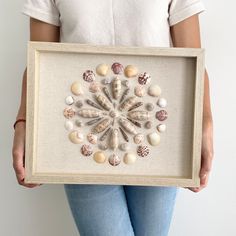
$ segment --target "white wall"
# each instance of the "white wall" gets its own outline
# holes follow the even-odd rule
[[[235,148],[236,132],[235,128],[236,118],[236,97],[235,93],[236,81],[234,77],[236,49],[235,43],[236,33],[236,21],[235,12],[236,4],[234,0],[223,1],[207,0],[205,4],[207,11],[201,15],[202,33],[202,39],[203,45],[206,49],[206,62],[211,82],[212,105],[214,117],[215,135],[215,158],[209,187],[198,194],[182,189],[178,194],[173,220],[169,236],[223,236],[221,235],[232,236],[236,235],[235,221],[236,217],[236,152]],[[23,1],[15,1],[1,0],[0,17],[0,101],[1,112],[0,117],[0,179],[1,183],[0,198],[0,235],[15,236],[49,236],[53,235],[62,236],[68,235],[73,236],[78,235],[76,228],[69,210],[62,185],[46,185],[33,189],[28,189],[18,185],[12,167],[11,146],[12,148],[13,130],[12,125],[15,120],[15,116],[19,106],[22,75],[26,62],[26,43],[28,39],[28,19],[19,12]]]

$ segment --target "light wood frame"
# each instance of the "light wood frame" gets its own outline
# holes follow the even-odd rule
[[[25,164],[26,173],[25,180],[26,183],[52,183],[56,184],[75,183],[82,184],[84,183],[130,185],[171,186],[181,186],[185,187],[190,186],[199,186],[200,181],[199,174],[201,159],[201,147],[203,102],[204,80],[204,49],[184,48],[167,48],[145,47],[106,46],[79,44],[57,43],[33,42],[28,42],[28,49],[27,83],[27,111],[26,134],[26,141]],[[87,174],[51,173],[38,173],[35,169],[35,160],[37,149],[36,143],[37,139],[37,106],[39,98],[38,95],[38,85],[40,54],[47,51],[52,52],[81,53],[113,54],[122,55],[145,55],[166,57],[166,56],[175,58],[180,57],[192,58],[196,60],[195,81],[193,81],[195,88],[195,98],[193,106],[194,110],[193,119],[194,123],[193,130],[192,163],[192,173],[190,177],[146,176],[142,175],[138,176],[126,175],[117,175]]]

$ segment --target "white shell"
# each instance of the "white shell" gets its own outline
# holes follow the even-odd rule
[[[133,138],[135,144],[141,144],[144,140],[144,135],[140,133],[138,134],[136,134]]]
[[[102,151],[98,151],[94,153],[93,158],[97,163],[104,163],[106,161],[106,157],[104,153]]]
[[[160,87],[158,86],[160,85],[155,84],[157,85],[151,85],[148,89],[148,94],[151,96],[157,97],[161,95],[161,91],[162,92]]]
[[[134,90],[134,94],[139,97],[143,97],[145,95],[146,91],[144,86],[141,86],[139,85],[135,87]]]
[[[71,86],[71,91],[73,94],[79,96],[77,95],[82,95],[83,93],[82,85],[78,82],[74,82]]]
[[[68,120],[65,121],[65,125],[64,125],[66,130],[71,131],[73,129],[73,125],[74,126],[72,121]]]
[[[72,105],[74,102],[74,98],[71,96],[67,96],[65,99],[65,103],[68,105]]]
[[[167,105],[167,100],[164,98],[159,98],[157,104],[159,106],[162,108],[165,108]]]
[[[162,133],[166,131],[166,125],[164,124],[160,124],[157,126],[157,130]]]
[[[149,134],[148,133],[147,137],[149,144],[153,146],[157,146],[160,142],[160,135],[156,132],[154,132]]]
[[[98,137],[92,133],[89,133],[87,136],[87,140],[92,144],[96,144],[98,139]]]
[[[71,142],[75,144],[79,144],[83,142],[84,137],[82,133],[78,132],[77,130],[70,132],[68,136]]]
[[[125,164],[133,164],[136,160],[137,158],[135,153],[126,153],[123,158],[123,160]]]
[[[106,64],[102,63],[103,64],[99,64],[96,68],[96,73],[101,76],[103,76],[107,75],[109,68],[110,67]]]

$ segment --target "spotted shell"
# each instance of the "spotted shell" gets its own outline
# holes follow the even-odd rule
[[[63,113],[65,117],[65,118],[69,119],[74,117],[76,112],[75,112],[74,108],[70,107],[68,107],[64,109]]]
[[[99,64],[96,68],[96,73],[101,76],[106,76],[108,72],[109,68],[110,67],[106,64],[102,63],[103,64]]]
[[[137,150],[137,154],[141,157],[146,157],[149,153],[150,151],[147,145],[141,145],[139,146],[138,146]]]
[[[89,86],[89,91],[92,93],[100,92],[101,90],[100,84],[98,82],[94,81],[95,82],[91,82]]]
[[[129,78],[134,77],[138,74],[138,68],[132,65],[127,65],[124,70],[124,72],[125,76]]]
[[[88,156],[92,155],[93,151],[93,150],[92,146],[88,144],[83,144],[85,145],[82,145],[81,150],[81,152],[84,156]]]
[[[146,72],[143,73],[138,76],[138,80],[139,84],[144,85],[150,83],[151,79],[151,76]]]
[[[79,82],[75,81],[76,82],[72,83],[71,87],[71,91],[74,95],[78,96],[84,94],[82,87],[82,86]]]
[[[95,152],[93,155],[93,159],[98,163],[104,163],[106,160],[106,155],[103,153],[105,152],[99,151]]]
[[[133,138],[135,144],[141,144],[144,140],[144,135],[140,133],[136,134]]]
[[[123,65],[117,62],[116,62],[112,64],[111,68],[114,74],[119,74],[123,73],[124,69]]]
[[[75,130],[71,132],[70,132],[68,136],[70,141],[75,144],[79,144],[83,142],[84,138],[83,134],[76,130]]]
[[[159,121],[163,121],[167,119],[168,115],[167,111],[163,110],[159,110],[161,111],[156,112],[156,117]]]
[[[116,154],[111,154],[108,159],[108,161],[112,166],[116,166],[120,164],[121,161],[118,155]]]
[[[87,70],[83,73],[83,77],[84,81],[89,82],[93,82],[95,79],[95,75],[93,71],[91,70]]]
[[[145,87],[139,85],[135,87],[134,90],[134,94],[139,97],[143,97],[144,96],[146,92]]]
[[[98,139],[98,138],[95,134],[91,133],[90,132],[87,136],[87,140],[92,144],[96,144]]]

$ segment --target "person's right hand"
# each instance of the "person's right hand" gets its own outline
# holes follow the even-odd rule
[[[19,184],[26,187],[31,188],[42,185],[43,184],[28,184],[24,182],[25,172],[25,147],[25,133],[26,135],[25,128],[25,123],[23,122],[18,122],[15,128],[14,138],[12,150],[13,162],[13,167],[15,171],[16,177]]]

